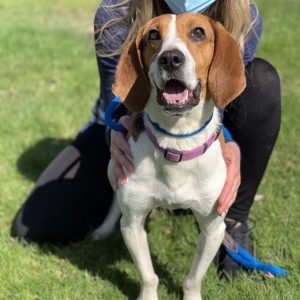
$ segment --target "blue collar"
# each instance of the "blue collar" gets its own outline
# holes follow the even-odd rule
[[[168,131],[163,128],[161,128],[159,124],[155,122],[152,121],[147,113],[146,114],[146,115],[149,121],[154,128],[159,132],[166,135],[177,138],[186,138],[191,137],[198,134],[199,133],[204,130],[211,120],[213,115],[213,113],[211,116],[205,123],[203,126],[196,130],[189,133],[183,134],[174,134]]]

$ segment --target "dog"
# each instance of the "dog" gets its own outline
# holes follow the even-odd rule
[[[191,268],[184,281],[183,292],[185,300],[201,300],[201,282],[221,243],[225,232],[224,216],[219,216],[216,211],[216,203],[226,179],[226,166],[222,154],[222,141],[220,133],[222,124],[220,111],[241,93],[245,87],[244,66],[240,49],[236,42],[221,24],[201,14],[185,13],[180,15],[162,15],[147,22],[139,31],[136,37],[124,50],[117,67],[113,92],[120,97],[124,105],[136,115],[140,116],[129,131],[129,138],[135,170],[128,178],[128,183],[120,186],[115,195],[114,203],[106,220],[93,234],[95,239],[104,238],[112,231],[118,218],[120,209],[122,214],[121,229],[124,239],[141,278],[140,300],[158,300],[157,289],[159,280],[153,269],[144,224],[146,217],[152,209],[159,207],[170,209],[190,209],[195,216],[201,230],[196,251]],[[108,175],[112,185],[113,181],[112,162],[108,168]]]

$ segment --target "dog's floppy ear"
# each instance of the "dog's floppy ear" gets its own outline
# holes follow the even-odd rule
[[[215,35],[214,48],[214,54],[210,68],[208,78],[208,89],[213,100],[218,108],[224,108],[229,102],[233,100],[244,90],[246,83],[243,60],[242,59],[240,47],[234,39],[224,28],[220,23],[211,21]]]
[[[142,50],[143,52],[143,41],[144,27],[139,30],[139,31],[135,39],[130,42],[125,48],[121,55],[119,63],[118,63],[115,77],[115,81],[113,85],[113,92],[116,96],[120,97],[124,105],[130,110],[134,112],[139,112],[143,111],[150,94],[150,84],[143,61]]]

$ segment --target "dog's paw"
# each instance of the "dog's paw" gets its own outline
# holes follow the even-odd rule
[[[107,238],[112,234],[114,230],[114,226],[111,226],[107,224],[106,225],[102,225],[92,232],[92,238],[95,240],[103,240]]]

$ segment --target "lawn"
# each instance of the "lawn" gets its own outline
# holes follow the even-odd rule
[[[79,128],[90,118],[92,104],[98,95],[99,85],[93,45],[92,24],[98,1],[60,0],[11,0],[0,3],[0,222],[0,299],[73,299],[134,299],[138,293],[138,276],[118,231],[104,243],[92,241],[88,236],[85,241],[64,247],[35,245],[13,239],[9,233],[14,216],[33,186],[38,176],[51,160],[76,134]],[[243,274],[230,283],[217,278],[215,267],[211,265],[203,286],[204,299],[297,300],[300,296],[300,200],[300,174],[299,141],[300,127],[300,5],[298,0],[257,0],[264,22],[264,34],[257,55],[268,60],[278,69],[282,82],[282,101],[283,111],[281,132],[273,155],[259,192],[265,196],[264,200],[254,204],[250,217],[252,239],[256,255],[265,261],[275,263],[289,270],[289,277],[263,280],[261,273]],[[159,294],[161,299],[180,299],[182,280],[189,267],[195,246],[197,232],[192,216],[176,216],[158,212],[148,225],[150,245],[156,269],[161,279]]]

